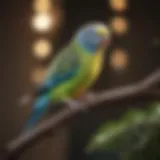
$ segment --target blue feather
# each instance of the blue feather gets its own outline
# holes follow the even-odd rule
[[[59,85],[64,82],[66,82],[66,80],[72,78],[70,77],[74,76],[77,71],[76,69],[71,70],[73,71],[68,72],[63,75],[59,74],[60,75],[55,76],[55,78],[49,80],[45,83],[43,87],[45,88],[41,88],[41,96],[38,98],[33,106],[33,110],[28,122],[26,125],[24,130],[26,131],[26,130],[30,129],[36,125],[39,121],[40,120],[41,120],[46,113],[46,112],[48,109],[50,102],[49,96],[47,96],[47,92],[48,94],[50,89],[53,90],[53,88],[57,87]]]
[[[50,101],[48,96],[46,95],[44,95],[40,97],[35,101],[34,107],[33,105],[33,110],[28,122],[27,123],[24,129],[25,131],[32,128],[37,124],[39,120],[41,120],[45,114],[48,108]]]
[[[56,77],[52,79],[51,79],[46,83],[46,87],[47,87],[51,88],[52,86],[52,89],[56,87],[56,86],[62,84],[60,83],[66,82],[66,80],[70,79],[72,77],[76,74],[77,70],[78,69],[75,69],[71,70],[72,71],[66,73],[62,75],[61,74],[57,75],[55,75]]]
[[[81,32],[79,34],[77,37],[77,41],[79,42],[80,46],[81,46],[87,50],[90,52],[88,53],[95,54],[96,51],[99,45],[101,39],[93,29],[94,28],[87,28],[85,29]]]
[[[45,82],[39,90],[40,93],[47,93],[51,88],[52,90],[64,82],[72,77],[76,74],[77,74],[77,70],[79,69],[75,68],[66,73],[62,74],[61,73],[54,75],[54,77],[49,79],[49,80]]]

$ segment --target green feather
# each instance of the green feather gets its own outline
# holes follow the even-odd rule
[[[55,101],[57,101],[61,100],[65,98],[72,97],[72,94],[73,96],[75,90],[82,86],[87,79],[89,73],[91,69],[91,66],[87,63],[90,62],[91,64],[93,57],[93,56],[89,54],[86,53],[84,48],[83,48],[76,42],[72,42],[69,46],[62,50],[52,62],[49,68],[48,72],[44,81],[45,82],[52,79],[58,75],[63,75],[66,73],[68,73],[74,69],[77,68],[77,70],[75,74],[71,77],[67,79],[63,79],[65,80],[60,84],[53,88],[55,89],[50,88],[49,96]]]

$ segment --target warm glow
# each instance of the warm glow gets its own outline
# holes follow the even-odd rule
[[[41,84],[44,79],[45,72],[46,72],[45,68],[41,67],[34,69],[31,73],[31,80],[34,84],[39,85]]]
[[[123,69],[127,68],[128,62],[128,55],[126,51],[122,49],[117,48],[117,49],[114,50],[111,55],[110,59],[110,63],[111,67],[115,69],[116,70],[125,70]]]
[[[129,25],[127,20],[125,18],[121,17],[117,17],[119,16],[116,17],[111,20],[111,28],[113,31],[114,32],[117,34],[121,34],[119,35],[126,33],[128,30]]]
[[[41,32],[45,32],[51,29],[53,25],[53,19],[52,15],[46,12],[47,13],[43,12],[41,13],[37,13],[32,19],[32,27],[37,31]]]
[[[46,12],[50,11],[52,6],[51,1],[52,0],[34,0],[33,4],[33,8],[35,12]]]
[[[128,7],[128,5],[127,0],[109,0],[110,5],[113,10],[120,12],[125,11]]]
[[[52,50],[52,45],[49,41],[41,39],[37,41],[36,41],[33,46],[33,50],[35,57],[40,58],[38,59],[43,59],[47,58],[50,54]]]

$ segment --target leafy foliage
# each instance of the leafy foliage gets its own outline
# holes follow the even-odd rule
[[[109,151],[109,150],[114,151],[120,154],[122,160],[156,160],[160,159],[160,103],[155,103],[150,106],[149,106],[147,110],[139,110],[141,109],[130,110],[127,114],[123,116],[121,120],[107,122],[100,127],[95,135],[93,135],[86,149],[87,153],[92,153],[98,150]]]

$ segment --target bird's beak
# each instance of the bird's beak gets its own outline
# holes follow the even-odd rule
[[[97,28],[97,32],[99,35],[103,37],[103,39],[102,43],[104,44],[109,43],[109,38],[110,40],[109,36],[110,38],[110,33],[108,29],[105,27],[101,27],[103,26]]]

